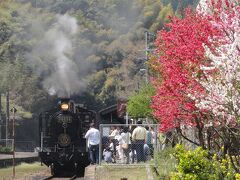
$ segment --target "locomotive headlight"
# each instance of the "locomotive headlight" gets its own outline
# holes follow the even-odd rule
[[[61,104],[61,108],[64,112],[65,111],[69,109],[69,105],[65,103]]]

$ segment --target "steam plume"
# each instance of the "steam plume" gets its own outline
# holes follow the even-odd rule
[[[52,25],[52,27],[46,31],[42,38],[33,48],[32,52],[27,55],[30,65],[43,80],[42,83],[43,87],[48,91],[50,95],[56,94],[61,97],[68,97],[73,94],[79,93],[84,89],[85,85],[84,80],[80,76],[78,65],[72,60],[73,54],[73,44],[74,35],[76,35],[78,27],[76,19],[66,14],[64,15],[58,15],[56,19],[56,23]]]

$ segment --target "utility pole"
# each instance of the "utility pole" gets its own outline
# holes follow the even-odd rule
[[[2,121],[3,123],[2,116],[2,98],[1,100],[2,95],[0,92],[0,139],[2,139]]]
[[[8,139],[8,135],[9,127],[8,129],[9,123],[9,116],[10,118],[9,111],[9,90],[7,90],[6,95],[6,132],[5,130],[6,134],[6,145],[7,147]]]
[[[13,180],[15,177],[15,114],[17,111],[17,110],[14,106],[11,110],[11,111],[13,114],[13,122],[12,127],[13,125],[12,130],[13,128],[12,132],[13,144]]]
[[[155,50],[151,48],[153,48],[153,43],[155,39],[156,36],[154,36],[156,35],[147,31],[145,31],[145,61],[147,62],[149,59],[148,53],[149,55],[149,53],[154,51]],[[147,64],[146,67],[146,81],[148,85],[149,79],[149,69]]]
[[[147,62],[149,59],[149,53],[153,52],[154,50],[154,42],[156,37],[155,34],[151,33],[147,31],[145,31],[144,34],[144,39],[145,43],[144,47],[145,46],[143,50],[138,50],[144,52],[146,56],[137,58],[139,60],[143,60],[145,65],[145,67],[140,66],[139,72],[144,72],[145,74],[144,73],[146,85],[149,83],[149,70]],[[139,82],[137,88],[139,89]]]
[[[145,31],[145,59],[147,63],[148,59],[148,55],[149,51],[148,42],[148,33],[149,32]],[[148,65],[146,65],[146,73],[145,71],[146,75],[145,73],[146,77],[146,84],[148,84],[149,76],[148,78],[149,70]]]
[[[148,83],[148,72],[147,68],[145,69],[140,69],[139,72],[143,72],[145,76],[145,81],[147,85]]]
[[[146,57],[145,58],[147,62],[148,59],[148,31],[145,31],[145,53]]]

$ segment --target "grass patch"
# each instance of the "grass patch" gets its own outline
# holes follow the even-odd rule
[[[122,178],[126,178],[129,180],[144,180],[148,179],[147,175],[146,168],[143,163],[143,166],[126,166],[128,165],[122,166],[114,165],[114,166],[103,164],[103,166],[98,166],[96,170],[96,180],[119,180]],[[157,165],[156,169],[152,166],[150,165],[152,173],[154,180],[169,180],[170,178],[170,174],[176,170],[176,160],[173,156],[174,148],[170,147],[166,147],[165,149],[159,152],[158,153],[156,159],[157,157]],[[147,162],[150,164],[154,164],[154,160]]]
[[[141,167],[142,166],[119,166],[115,165],[117,166],[101,166],[97,167],[96,172],[96,180],[119,180],[122,178],[126,178],[129,180],[144,180],[148,179],[146,170],[145,166]]]
[[[29,164],[27,163],[23,163],[15,167],[15,171],[16,179],[21,178],[25,176],[40,172],[41,171],[49,169],[45,166],[41,166],[40,162],[36,162],[36,163]],[[0,171],[0,179],[3,180],[8,180],[12,179],[12,176],[13,168],[11,167],[7,168],[2,168]]]

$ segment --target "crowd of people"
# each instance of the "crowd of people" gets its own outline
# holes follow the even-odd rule
[[[154,149],[154,145],[156,142],[156,134],[154,130],[151,126],[143,126],[142,121],[138,120],[136,125],[126,126],[112,126],[108,136],[100,137],[100,133],[98,129],[95,128],[93,122],[90,126],[90,128],[84,137],[88,140],[89,157],[92,164],[99,164],[99,148],[100,138],[102,138],[102,158],[105,162],[110,163],[127,163],[125,164],[144,162],[153,158]]]
[[[126,126],[122,128],[119,126],[113,126],[111,129],[109,136],[103,145],[104,150],[103,151],[103,157],[106,162],[111,163],[127,163],[125,164],[133,163],[144,162],[153,158],[154,146],[156,138],[156,134],[153,128],[147,126],[147,127],[142,126],[142,122],[138,120],[137,125],[138,126],[134,126],[132,125],[130,129],[128,126]]]

